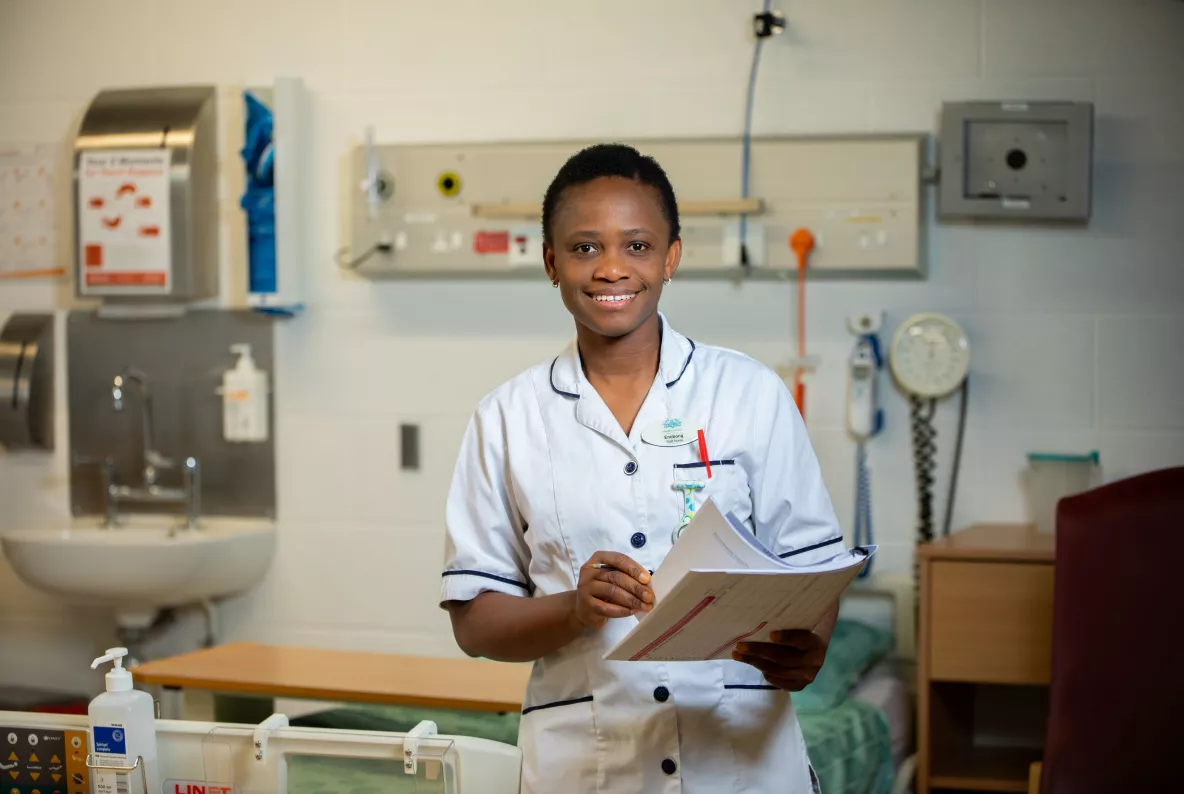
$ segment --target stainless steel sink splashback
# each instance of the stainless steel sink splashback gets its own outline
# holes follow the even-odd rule
[[[109,456],[114,459],[116,484],[140,485],[143,471],[143,390],[126,386],[121,391],[122,410],[113,410],[113,380],[129,367],[144,375],[151,390],[155,448],[164,457],[178,462],[178,468],[159,472],[161,487],[182,487],[182,463],[191,455],[201,463],[201,513],[205,515],[274,517],[276,502],[274,409],[267,441],[256,443],[229,443],[222,436],[222,399],[217,392],[224,371],[234,366],[236,358],[230,351],[231,344],[249,343],[256,365],[269,373],[273,391],[276,380],[273,350],[274,320],[250,311],[193,310],[178,318],[136,319],[105,319],[88,310],[69,313],[66,324],[68,382],[71,502],[73,515],[104,515],[106,503],[103,485],[103,461]],[[181,512],[182,506],[127,506],[127,511]]]

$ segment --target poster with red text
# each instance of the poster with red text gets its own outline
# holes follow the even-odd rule
[[[171,245],[169,223],[169,152],[165,150],[101,150],[83,152],[79,163],[78,194],[80,285],[82,294],[166,294],[171,288]]]

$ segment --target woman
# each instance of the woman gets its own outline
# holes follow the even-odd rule
[[[673,330],[658,311],[659,298],[678,267],[681,250],[678,210],[672,187],[657,162],[624,145],[595,145],[565,163],[546,193],[543,208],[545,269],[575,320],[577,338],[566,351],[507,382],[480,402],[462,444],[447,507],[447,543],[441,602],[449,610],[457,643],[468,654],[497,660],[535,663],[520,728],[524,793],[571,794],[578,792],[809,792],[817,789],[788,692],[808,685],[822,664],[837,608],[813,631],[784,632],[772,642],[740,645],[732,660],[675,664],[607,662],[601,656],[636,623],[628,618],[653,608],[649,579],[673,544],[688,491],[698,506],[707,496],[745,522],[772,551],[806,564],[842,551],[842,537],[801,417],[777,374],[739,353],[695,343]],[[712,477],[700,460],[698,445],[658,446],[653,430],[672,418],[704,427]]]

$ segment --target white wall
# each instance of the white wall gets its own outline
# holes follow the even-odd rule
[[[760,3],[729,0],[421,2],[386,0],[288,1],[0,0],[0,140],[62,141],[96,89],[154,83],[216,82],[222,90],[226,272],[241,269],[235,120],[240,118],[238,88],[289,75],[303,76],[312,93],[311,199],[316,209],[307,233],[308,262],[315,271],[308,316],[277,328],[280,542],[273,571],[258,591],[223,607],[227,637],[438,655],[456,653],[444,617],[436,608],[443,500],[463,424],[479,395],[566,342],[571,322],[541,275],[537,284],[374,284],[342,277],[331,263],[338,241],[340,159],[371,122],[385,141],[738,134],[751,49],[746,18]],[[1090,99],[1098,105],[1095,211],[1090,229],[931,225],[930,276],[924,283],[830,283],[810,287],[809,335],[825,366],[810,383],[807,420],[842,522],[851,523],[854,451],[842,428],[847,312],[883,308],[892,327],[915,310],[937,310],[955,315],[971,336],[973,354],[969,424],[955,524],[1025,519],[1020,473],[1029,449],[1099,450],[1110,479],[1184,461],[1184,361],[1176,342],[1184,336],[1184,152],[1178,132],[1184,122],[1184,3],[1167,0],[798,0],[785,4],[790,31],[765,49],[756,114],[757,133],[934,130],[942,99]],[[0,683],[94,685],[77,671],[110,639],[110,620],[101,613],[71,612],[27,589],[0,562]],[[791,353],[792,292],[788,286],[674,282],[663,303],[675,325],[697,339],[733,346],[774,364]],[[887,429],[873,449],[876,539],[885,545],[880,568],[909,569],[915,509],[906,406],[894,392],[887,401]],[[50,457],[0,454],[0,529],[67,516],[64,451]],[[65,307],[60,284],[0,284],[0,312]],[[407,475],[397,469],[397,425],[423,423],[423,471]],[[938,415],[943,461],[950,453],[955,402]]]

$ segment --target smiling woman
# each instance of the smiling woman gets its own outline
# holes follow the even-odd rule
[[[668,283],[678,266],[681,254],[680,227],[673,187],[657,162],[626,146],[605,144],[582,150],[565,164],[545,194],[543,209],[544,259],[549,278],[561,289],[564,301],[582,329],[613,340],[632,333],[649,322],[657,332],[657,307],[663,283]]]
[[[781,632],[769,643],[748,643],[725,659],[675,664],[605,662],[603,656],[655,604],[649,578],[671,549],[680,528],[709,497],[779,555],[810,564],[842,551],[842,538],[800,415],[778,375],[742,354],[695,342],[676,332],[657,310],[663,288],[675,274],[682,253],[675,191],[658,163],[627,146],[606,144],[579,151],[562,167],[543,198],[544,268],[574,319],[577,337],[564,353],[509,380],[480,402],[462,444],[446,509],[447,537],[441,604],[450,611],[456,641],[469,655],[535,664],[520,725],[524,792],[677,791],[687,794],[774,790],[802,794],[816,789],[788,691],[800,690],[814,679],[826,654],[836,609],[811,630]],[[668,427],[696,427],[699,433],[663,433]]]
[[[546,271],[575,320],[585,373],[628,434],[656,372],[660,332],[658,305],[663,286],[672,279],[681,258],[680,224],[674,190],[659,163],[626,145],[602,144],[582,150],[565,163],[546,193],[543,206],[544,256]],[[653,359],[653,366],[647,370],[636,366],[640,359]]]

